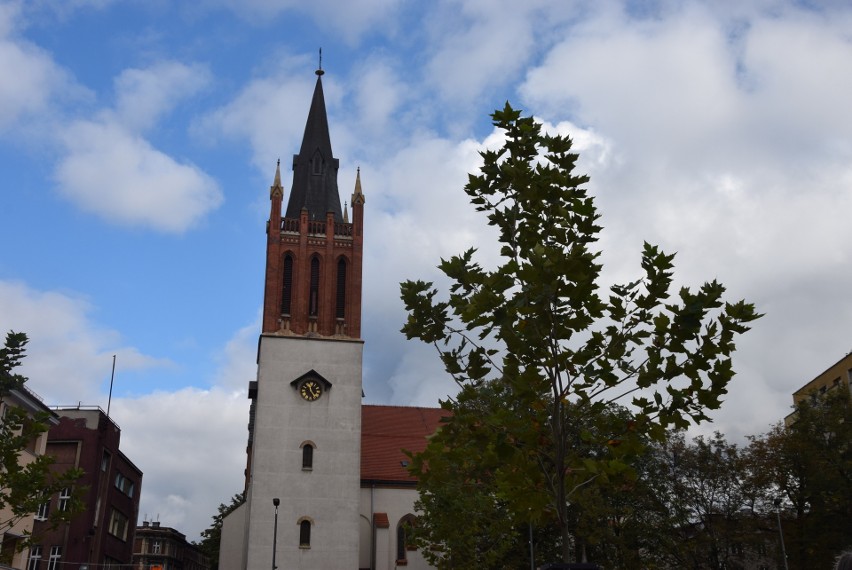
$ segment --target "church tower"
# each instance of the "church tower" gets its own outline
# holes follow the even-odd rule
[[[270,190],[271,207],[267,229],[267,251],[262,330],[259,341],[257,381],[250,384],[251,411],[249,437],[242,567],[249,570],[284,569],[350,569],[358,567],[362,372],[361,295],[364,197],[358,172],[349,204],[341,205],[337,183],[339,160],[332,154],[320,68],[299,153],[293,157],[293,179],[285,209],[279,161]]]

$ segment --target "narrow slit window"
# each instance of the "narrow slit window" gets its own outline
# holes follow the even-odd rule
[[[336,301],[336,310],[335,314],[337,319],[343,319],[345,315],[346,287],[346,260],[341,258],[337,265],[337,278]]]
[[[309,315],[315,317],[318,315],[318,304],[319,282],[319,267],[320,265],[318,257],[313,257],[311,260],[310,277],[309,302]]]
[[[287,254],[284,259],[283,266],[283,284],[282,293],[281,314],[290,315],[291,311],[292,285],[293,259],[291,255]]]
[[[404,524],[400,523],[397,528],[397,555],[396,557],[398,562],[406,560],[407,553],[406,552],[406,530]]]

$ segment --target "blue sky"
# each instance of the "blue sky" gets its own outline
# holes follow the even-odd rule
[[[719,429],[735,440],[764,431],[788,412],[791,392],[851,350],[852,150],[852,9],[843,2],[802,3],[777,0],[725,3],[690,0],[652,2],[509,0],[362,1],[212,0],[178,3],[161,0],[0,0],[0,167],[4,205],[0,210],[0,325],[32,337],[26,369],[31,387],[50,404],[99,404],[105,408],[113,353],[118,357],[112,416],[123,429],[123,448],[145,473],[141,514],[197,537],[220,503],[241,489],[248,405],[244,388],[253,377],[262,290],[265,220],[276,159],[288,165],[300,142],[322,46],[325,92],[342,198],[350,194],[359,165],[367,201],[364,292],[365,390],[368,402],[431,406],[453,389],[430,350],[402,339],[398,282],[408,278],[439,279],[434,267],[440,259],[476,245],[486,265],[496,259],[493,235],[466,202],[462,188],[482,146],[498,144],[487,115],[508,100],[574,140],[603,217],[604,284],[635,279],[643,240],[676,252],[678,284],[696,285],[716,277],[728,286],[731,299],[748,298],[767,314],[742,341],[729,398],[706,430]]]

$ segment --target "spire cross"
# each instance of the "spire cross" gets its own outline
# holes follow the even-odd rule
[[[321,76],[325,73],[322,69],[322,50],[323,49],[319,48],[319,67],[316,71],[315,73],[317,76]]]

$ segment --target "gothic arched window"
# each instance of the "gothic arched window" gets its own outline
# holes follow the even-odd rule
[[[292,284],[293,262],[293,258],[289,253],[285,255],[283,263],[283,281],[282,292],[281,313],[287,315],[291,314]]]
[[[309,305],[309,316],[314,316],[315,318],[318,314],[318,306],[320,263],[318,256],[314,256],[311,260],[310,269]]]
[[[304,519],[299,522],[300,526],[299,545],[302,548],[309,548],[310,546],[311,524],[309,520]]]
[[[337,319],[343,319],[345,315],[346,287],[346,260],[341,257],[337,265],[336,303],[336,308],[335,315]]]
[[[407,552],[410,548],[409,538],[411,529],[413,528],[416,522],[416,518],[411,513],[402,517],[397,526],[397,542],[396,546],[397,558],[397,563],[399,563],[407,560]]]

